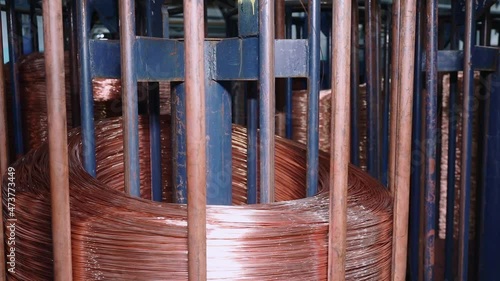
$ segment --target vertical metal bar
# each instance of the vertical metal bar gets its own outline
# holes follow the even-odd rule
[[[285,25],[286,17],[286,7],[285,0],[275,0],[275,39],[285,39],[286,33]],[[275,88],[276,102],[275,100],[276,110],[281,111],[286,105],[286,85],[287,81],[286,78],[276,78],[275,83]]]
[[[159,84],[156,82],[147,84],[149,96],[149,118],[150,134],[151,176],[152,198],[155,201],[162,201],[163,193],[162,189],[161,146],[160,120],[159,116],[160,112],[160,99]],[[157,1],[147,0],[145,3],[146,36],[155,37],[162,37],[162,32],[161,24],[162,16],[161,11],[162,1]]]
[[[351,145],[350,150],[351,154],[350,158],[352,164],[359,166],[360,159],[359,158],[359,146],[360,146],[358,121],[359,113],[358,109],[359,99],[359,60],[358,56],[359,42],[359,19],[358,0],[352,0],[352,4],[351,41],[351,100],[351,110],[350,117],[352,126],[350,127],[351,141]]]
[[[73,127],[78,127],[81,123],[80,121],[81,115],[80,107],[79,80],[78,48],[79,44],[78,45],[77,30],[76,31],[77,23],[76,24],[77,17],[77,5],[76,0],[72,0],[68,5],[70,6],[70,13],[69,17],[71,34],[70,37],[70,53],[71,59],[74,63],[71,64],[71,72],[69,73],[71,76],[70,82],[71,92],[71,102],[72,124]]]
[[[384,36],[383,40],[384,46],[383,50],[384,52],[384,68],[383,66],[384,73],[383,78],[384,76],[383,96],[382,115],[382,148],[381,179],[382,183],[386,186],[388,185],[388,169],[389,147],[389,117],[390,91],[389,89],[390,85],[389,81],[390,71],[390,59],[391,39],[390,32],[391,20],[390,5],[388,5],[385,21],[384,32],[383,31]]]
[[[66,112],[65,91],[64,45],[62,19],[62,4],[61,0],[43,1],[44,31],[47,91],[48,127],[48,132],[50,163],[51,200],[52,212],[52,225],[54,265],[54,280],[59,281],[72,280],[71,230],[69,194],[69,179]]]
[[[424,280],[433,280],[434,276],[434,266],[435,262],[434,245],[436,230],[436,187],[438,160],[436,157],[437,139],[437,105],[438,101],[437,92],[437,78],[438,72],[437,63],[438,39],[437,35],[438,27],[438,0],[428,0],[426,7],[427,22],[426,27],[426,83],[425,106],[425,167],[424,165],[425,177],[424,185],[425,191],[425,224],[424,228],[425,242],[424,265]]]
[[[484,232],[482,227],[484,218],[482,211],[484,204],[486,201],[484,196],[485,192],[485,180],[487,167],[485,163],[487,156],[485,153],[487,134],[487,121],[489,117],[489,109],[487,104],[487,100],[491,87],[491,74],[486,72],[481,72],[480,77],[480,92],[476,97],[475,101],[479,103],[478,110],[479,114],[477,115],[478,121],[477,125],[479,129],[477,133],[477,150],[478,156],[476,160],[478,164],[474,168],[477,174],[477,181],[476,202],[475,211],[479,220],[474,226],[476,235],[474,246],[475,250],[470,258],[473,262],[473,266],[471,272],[472,276],[478,277],[481,266],[480,257],[480,252],[481,246],[485,241],[481,239]],[[481,44],[484,46],[491,46],[491,37],[492,23],[491,12],[488,8],[484,13],[483,23],[481,31]],[[487,239],[485,243],[489,243]]]
[[[80,100],[81,116],[82,138],[82,151],[85,170],[94,177],[96,176],[95,143],[94,121],[93,104],[93,94],[90,63],[89,38],[90,28],[90,20],[91,16],[88,0],[75,1],[78,5],[77,12],[77,27],[79,47],[78,51],[78,55],[80,67],[80,77],[79,81],[80,85]]]
[[[37,1],[35,0],[30,0],[30,22],[31,32],[32,38],[31,38],[33,46],[33,50],[34,52],[38,52],[39,51],[38,32],[38,26],[36,9],[36,5]],[[74,10],[74,6],[72,9]]]
[[[247,170],[247,204],[256,204],[257,202],[257,147],[258,109],[258,97],[257,90],[255,86],[256,82],[248,82],[246,90],[247,92],[247,132],[248,144],[247,161],[248,165]]]
[[[8,134],[7,115],[7,92],[5,87],[4,72],[4,67],[3,58],[4,60],[3,51],[3,40],[0,41],[0,177],[7,171],[9,160]],[[3,26],[0,20],[0,39],[3,38]],[[5,266],[5,264],[1,264],[0,269]],[[4,271],[1,271],[3,275]]]
[[[19,83],[17,67],[18,35],[16,27],[16,23],[15,0],[6,0],[7,18],[7,25],[9,44],[10,78],[11,76],[11,94],[13,103],[12,108],[14,132],[14,143],[16,158],[21,156],[24,152],[24,150],[21,110],[21,103],[19,89]]]
[[[286,137],[290,139],[292,138],[293,128],[293,120],[292,116],[293,112],[293,91],[292,78],[286,78],[285,90],[286,94],[285,100],[286,104]],[[292,13],[290,9],[286,9],[286,39],[292,39]]]
[[[124,144],[125,172],[125,192],[133,196],[140,197],[139,157],[138,140],[138,112],[137,89],[137,79],[135,75],[135,61],[134,48],[136,35],[135,30],[135,6],[133,0],[119,1],[120,20],[121,70],[123,113]]]
[[[274,43],[275,39],[274,26],[274,5],[273,1],[263,0],[259,0],[259,58],[260,72],[259,76],[260,90],[260,148],[259,146],[260,154],[260,203],[269,203],[274,202],[274,160],[275,162],[274,153],[275,147],[274,143],[275,127],[275,90]]]
[[[3,26],[0,17],[0,177],[2,178],[7,172],[9,160],[8,132],[7,121],[7,104],[6,106],[7,98],[5,86],[4,73],[3,39]],[[6,279],[5,275],[6,271],[6,263],[4,251],[5,247],[5,243],[0,243],[0,253],[3,253],[0,256],[0,281],[5,281]],[[0,237],[1,241],[4,241],[4,232],[0,231]],[[4,226],[3,221],[3,214],[0,218],[0,225]],[[0,199],[3,203],[2,195],[3,191],[0,195]]]
[[[479,176],[478,183],[478,192],[476,198],[480,199],[476,204],[476,212],[479,218],[479,223],[476,224],[477,242],[477,276],[478,280],[488,280],[494,278],[491,276],[485,276],[484,273],[492,274],[495,269],[489,264],[488,259],[495,259],[494,256],[490,257],[484,256],[485,248],[490,246],[490,241],[496,240],[487,238],[491,230],[491,225],[486,224],[489,218],[490,214],[498,215],[498,211],[493,210],[486,212],[489,208],[490,200],[495,199],[495,192],[491,193],[491,190],[487,190],[488,186],[486,184],[489,173],[488,168],[492,166],[488,162],[489,153],[493,154],[493,151],[488,153],[489,132],[488,125],[491,114],[489,101],[492,90],[492,79],[496,76],[489,73],[482,72],[481,75],[481,93],[479,97],[480,106],[479,110],[480,114],[479,125],[480,130],[478,144],[478,162],[480,165],[476,168]],[[484,18],[482,32],[482,45],[487,46],[491,46],[491,36],[492,22],[491,11],[486,11]],[[491,247],[496,250],[496,254],[500,251],[499,247]],[[500,269],[497,269],[497,275]]]
[[[400,71],[399,58],[400,52],[399,48],[400,44],[401,15],[401,1],[395,1],[393,5],[392,14],[392,36],[393,40],[392,45],[392,49],[391,82],[391,91],[390,110],[395,113],[398,109],[399,93],[399,79]],[[397,120],[395,114],[391,114],[390,123],[390,131],[392,136],[390,138],[389,167],[389,187],[390,191],[394,192],[395,186],[395,176],[396,170],[395,166],[396,162],[396,150],[394,149],[396,145],[396,130]]]
[[[319,149],[319,102],[320,80],[320,0],[310,0],[309,3],[309,50],[309,69],[308,90],[309,88],[308,103],[307,150],[307,192],[306,194],[308,197],[316,195],[317,191],[318,179]]]
[[[205,93],[205,80],[204,23],[204,0],[193,0],[183,2],[184,12],[185,58],[186,113],[186,128],[187,160],[188,226],[188,273],[190,281],[203,281],[207,279],[206,264],[206,213],[207,159],[206,136]]]
[[[458,80],[457,73],[450,73],[450,86],[449,109],[449,124],[448,157],[447,184],[447,197],[446,220],[445,254],[445,280],[449,281],[454,280],[454,272],[453,268],[454,262],[454,217],[455,195],[455,175],[456,151],[457,119],[457,98],[458,94],[457,87]],[[451,49],[454,50],[458,49],[458,40],[457,13],[458,3],[452,1],[451,44]]]
[[[391,150],[390,155],[394,157],[394,164],[391,169],[397,168],[397,170],[391,170],[389,174],[394,174],[394,180],[391,181],[394,200],[394,215],[393,232],[392,277],[392,281],[402,281],[406,278],[408,231],[409,202],[411,165],[412,115],[414,78],[415,50],[416,0],[409,0],[401,2],[401,4],[396,1],[395,6],[397,16],[393,17],[396,30],[400,29],[400,33],[395,33],[394,41],[399,38],[397,45],[399,53],[396,60],[394,56],[392,61],[398,64],[397,70],[400,76],[393,76],[392,83],[396,83],[399,92],[392,92],[391,97],[392,98],[391,105],[396,105],[392,108],[391,123],[396,126],[391,137],[391,143],[394,142],[394,146],[391,146]],[[400,26],[397,24],[399,17],[401,19]],[[401,13],[401,17],[398,12],[399,8]]]
[[[330,212],[329,225],[328,268],[328,281],[345,280],[346,239],[347,227],[347,199],[349,148],[349,134],[345,133],[349,131],[350,121],[350,100],[351,32],[352,0],[339,0],[332,3],[332,13],[333,17],[332,24],[332,63],[332,114],[331,119],[332,123],[330,155],[330,203],[329,208]]]
[[[475,8],[472,1],[466,1],[466,15],[465,24],[464,47],[464,98],[462,114],[463,119],[462,126],[462,135],[463,139],[462,144],[461,174],[460,189],[460,216],[459,239],[459,280],[463,281],[468,280],[469,234],[470,195],[471,183],[471,173],[472,167],[471,163],[472,155],[472,130],[474,83],[474,75],[472,65],[472,51],[475,41],[476,34],[474,12]]]
[[[412,154],[412,165],[410,199],[410,204],[409,253],[409,269],[411,280],[418,281],[421,274],[419,269],[420,261],[420,232],[421,218],[420,214],[421,210],[421,157],[419,153],[417,154]],[[422,62],[423,46],[422,41],[424,17],[425,13],[424,0],[417,0],[416,35],[415,65],[414,69],[415,73],[414,86],[415,91],[413,105],[413,110],[412,151],[421,151],[422,125]],[[416,155],[417,159],[414,158]]]
[[[172,159],[172,180],[174,183],[174,199],[177,204],[187,204],[187,179],[186,156],[187,152],[186,147],[186,130],[185,126],[186,122],[186,106],[185,83],[177,84],[172,83],[172,113],[175,118],[172,118],[172,148],[174,157]]]
[[[366,72],[367,107],[367,118],[368,156],[367,167],[369,174],[378,179],[380,175],[380,167],[379,163],[380,159],[379,140],[379,134],[381,131],[379,93],[380,89],[378,87],[379,74],[377,60],[378,55],[377,51],[378,39],[376,36],[376,16],[377,0],[365,0],[365,25],[366,29],[365,36],[365,50]]]

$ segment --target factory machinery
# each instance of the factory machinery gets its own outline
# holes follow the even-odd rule
[[[0,3],[3,35],[0,69],[0,170],[2,174],[2,195],[0,280],[402,280],[498,280],[500,273],[497,256],[500,251],[500,171],[500,116],[494,108],[500,104],[498,93],[500,80],[497,16],[500,10],[497,1],[379,0],[238,0],[166,0],[7,1]]]

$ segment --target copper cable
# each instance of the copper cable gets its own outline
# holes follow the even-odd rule
[[[294,91],[292,98],[292,127],[293,125],[292,134],[293,134],[292,139],[301,143],[306,144],[307,142],[307,124],[308,120],[307,115],[308,101],[308,97],[309,92],[306,90],[302,90],[298,91]],[[328,152],[330,147],[331,113],[331,90],[320,90],[319,107],[319,146],[321,150]],[[364,170],[366,170],[367,160],[367,107],[366,84],[359,85],[358,114],[358,124],[357,124],[359,135],[359,143],[360,167]]]
[[[96,122],[97,161],[104,164],[99,166],[97,179],[92,178],[84,171],[81,161],[81,139],[79,130],[72,130],[69,134],[73,267],[75,280],[187,280],[187,239],[186,206],[133,198],[123,194],[123,149],[121,117]],[[327,271],[328,187],[329,156],[325,152],[320,153],[319,179],[320,193],[316,196],[304,199],[306,177],[306,147],[301,144],[276,136],[276,198],[279,203],[237,206],[207,206],[208,280],[325,280]],[[392,229],[392,199],[387,190],[379,183],[358,168],[351,166],[349,172],[347,257],[346,280],[388,280],[390,276]],[[52,280],[50,212],[47,145],[43,144],[15,163],[17,188],[16,195],[16,273],[8,276],[10,280]],[[237,205],[246,201],[246,129],[233,125],[233,201]],[[141,150],[148,155],[148,120],[140,117]],[[162,135],[163,149],[169,150],[170,120],[166,116],[162,121]],[[164,169],[169,169],[171,161],[167,152],[163,157]],[[141,175],[150,166],[141,161]],[[7,183],[4,178],[3,193],[7,192]],[[4,196],[4,217],[8,213]],[[144,189],[148,189],[146,179]]]
[[[448,176],[448,156],[449,126],[450,122],[449,107],[450,83],[450,75],[448,74],[443,76],[443,90],[442,105],[441,126],[441,151],[440,174],[440,190],[439,213],[439,238],[445,239],[446,233],[446,228]],[[457,87],[458,91],[457,103],[455,107],[457,111],[451,117],[455,121],[456,131],[456,147],[455,172],[455,183],[454,220],[454,231],[453,236],[456,240],[458,236],[460,215],[460,199],[461,159],[462,155],[461,151],[462,143],[462,115],[463,93],[463,72],[459,72],[458,75]],[[477,170],[472,168],[471,175],[471,193],[469,227],[470,235],[470,239],[474,239],[476,227],[476,216]],[[472,167],[477,167],[478,163],[478,135],[479,131],[478,120],[479,114],[477,108],[470,114],[473,114],[472,151]],[[474,97],[480,96],[481,78],[479,72],[475,72],[474,75],[475,90]]]

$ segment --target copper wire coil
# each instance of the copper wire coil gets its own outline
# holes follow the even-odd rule
[[[123,185],[118,179],[105,184],[99,177],[106,179],[107,169],[115,169],[114,175],[123,173],[122,148],[117,140],[122,138],[120,118],[96,122],[96,130],[99,162],[114,157],[107,167],[102,166],[97,179],[90,177],[83,169],[81,162],[81,139],[78,130],[72,130],[69,137],[73,266],[74,280],[187,280],[187,248],[186,205],[156,203],[142,199],[130,198],[122,193]],[[276,203],[240,206],[207,206],[207,230],[208,280],[327,280],[328,188],[329,155],[320,152],[320,192],[317,196],[305,199],[297,199],[305,196],[306,150],[304,145],[276,137],[276,191],[278,200],[293,200]],[[357,168],[351,166],[349,174],[347,260],[346,280],[390,280],[392,230],[392,199],[387,190],[379,183]],[[52,257],[47,144],[43,144],[16,163],[16,256],[16,273],[8,275],[9,280],[52,280]],[[233,126],[233,200],[236,204],[245,202],[246,184],[242,177],[246,172],[246,133],[244,128]],[[7,200],[7,180],[3,179],[4,217],[8,217]],[[148,120],[140,117],[140,133],[147,137]],[[161,140],[170,139],[167,128]],[[166,117],[162,126],[169,127],[170,121]],[[106,144],[114,144],[106,150]]]
[[[293,91],[292,104],[293,108],[292,113],[292,123],[293,127],[292,132],[292,139],[301,143],[306,144],[307,142],[307,124],[308,120],[307,116],[308,100],[308,96],[309,92],[307,90]],[[321,150],[329,152],[330,146],[331,116],[331,90],[321,90],[319,98],[319,146]],[[359,134],[359,143],[360,167],[364,170],[366,170],[367,160],[367,108],[366,85],[363,84],[359,86],[358,113],[359,111],[358,124],[352,124],[357,126]]]
[[[19,64],[19,79],[21,102],[24,143],[27,150],[38,147],[41,143],[47,139],[47,112],[45,70],[45,62],[43,53],[32,53],[20,59]],[[122,107],[121,102],[121,83],[119,79],[97,78],[93,78],[94,120],[121,116]],[[69,53],[65,53],[65,78],[66,102],[68,129],[72,123],[72,118],[70,76],[70,68]],[[159,82],[160,92],[160,114],[170,114],[170,82]],[[8,71],[5,71],[5,80],[10,88],[10,75]],[[11,95],[6,95],[9,97],[8,102],[11,102]],[[8,115],[12,118],[12,114]]]
[[[450,122],[449,109],[450,83],[450,74],[443,75],[443,88],[441,126],[441,151],[440,174],[440,189],[439,212],[439,238],[445,239],[446,233],[447,199],[448,179],[448,157],[449,145],[448,147]],[[463,102],[463,72],[459,72],[457,84],[458,94],[456,107],[457,111],[452,117],[456,123],[456,149],[455,153],[456,157],[455,166],[455,180],[454,223],[453,236],[456,240],[459,234],[460,212],[460,183],[461,179],[462,137],[462,126],[463,122],[462,118]],[[476,221],[477,175],[477,169],[471,169],[471,176],[470,205],[469,230],[469,238],[474,240],[476,227]],[[470,112],[473,116],[472,125],[472,146],[471,157],[472,167],[477,167],[478,163],[478,139],[479,129],[478,122],[479,114],[477,108]],[[475,90],[474,97],[480,96],[481,82],[480,72],[474,72],[474,78]]]

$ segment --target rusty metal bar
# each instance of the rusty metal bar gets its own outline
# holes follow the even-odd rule
[[[459,255],[458,280],[463,281],[468,280],[469,243],[469,224],[470,208],[472,157],[472,126],[474,95],[474,76],[472,64],[472,51],[476,41],[476,34],[474,13],[475,7],[473,1],[466,1],[466,12],[464,42],[464,81],[463,85],[464,89],[464,98],[462,114],[462,147],[460,193],[460,216],[459,239]]]
[[[205,79],[204,34],[204,0],[192,0],[183,2],[184,12],[185,60],[186,130],[187,157],[188,229],[188,275],[190,281],[203,281],[207,279],[206,240],[206,212],[207,160],[205,98]]]
[[[435,254],[434,244],[436,232],[436,189],[438,160],[437,157],[437,138],[438,122],[437,118],[438,100],[437,85],[438,69],[437,65],[438,37],[437,29],[438,25],[438,0],[428,0],[426,4],[426,14],[427,18],[426,27],[426,43],[425,47],[426,53],[426,92],[424,97],[425,107],[425,154],[424,171],[425,175],[424,180],[424,205],[425,210],[424,227],[425,244],[424,261],[424,280],[429,281],[433,280],[434,276]]]
[[[52,226],[54,266],[54,281],[72,281],[71,229],[69,195],[69,175],[67,133],[67,125],[65,87],[64,49],[62,15],[62,4],[61,0],[43,1],[44,36],[47,92],[48,128],[49,149],[52,216]]]
[[[274,5],[273,1],[263,0],[259,0],[259,66],[260,72],[259,76],[260,90],[260,164],[260,203],[269,203],[274,202],[274,161],[275,163],[274,154],[275,147],[274,143],[275,127],[275,72],[274,43],[275,39],[274,24]]]
[[[411,166],[412,122],[413,93],[414,81],[415,38],[416,22],[416,0],[408,0],[401,3],[396,2],[395,9],[401,8],[401,22],[398,23],[399,16],[394,16],[394,26],[401,29],[394,38],[395,43],[399,37],[398,49],[399,53],[396,61],[393,56],[394,66],[397,62],[400,77],[396,76],[392,81],[393,84],[397,83],[398,92],[392,92],[391,98],[392,98],[391,104],[396,105],[392,109],[391,119],[391,124],[395,124],[395,131],[393,131],[391,138],[395,138],[394,145],[390,149],[395,162],[392,168],[397,167],[397,170],[392,170],[394,178],[392,188],[394,200],[393,252],[392,259],[392,281],[404,281],[406,277],[408,230],[409,201]]]
[[[137,82],[135,74],[135,66],[134,45],[136,36],[135,29],[135,7],[133,0],[119,1],[120,27],[121,63],[123,114],[125,173],[125,192],[133,196],[140,197],[140,180],[139,175],[140,171],[139,164],[138,119]]]
[[[332,114],[331,119],[332,123],[330,155],[330,205],[328,259],[328,281],[345,280],[346,241],[347,223],[347,196],[349,152],[349,138],[350,118],[350,100],[351,34],[352,0],[339,0],[332,3],[332,78],[332,100]]]

